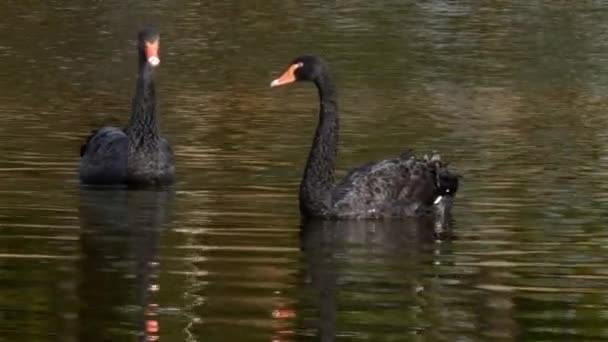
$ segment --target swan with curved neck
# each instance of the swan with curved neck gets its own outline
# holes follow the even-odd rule
[[[138,33],[138,74],[135,93],[132,103],[132,112],[128,125],[123,129],[112,127],[105,127],[93,132],[81,149],[80,178],[82,183],[91,184],[163,185],[172,183],[174,179],[174,158],[172,148],[165,138],[161,136],[158,120],[158,114],[154,80],[154,72],[160,61],[159,56],[160,36],[154,29],[145,28]]]
[[[449,215],[452,199],[458,187],[458,177],[447,170],[447,166],[436,156],[422,161],[407,153],[397,158],[367,164],[350,172],[340,183],[335,183],[335,161],[337,156],[339,121],[336,91],[326,62],[317,56],[305,55],[295,59],[281,76],[271,82],[271,87],[278,87],[298,81],[312,81],[318,89],[320,106],[318,123],[300,186],[299,197],[301,214],[306,217],[317,217],[331,219],[363,219],[413,217],[429,214]]]

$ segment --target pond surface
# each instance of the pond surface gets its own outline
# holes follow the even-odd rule
[[[347,1],[200,1],[53,1],[0,2],[0,214],[0,341],[408,341],[608,340],[608,3],[601,1]],[[310,222],[301,227],[296,194],[317,118],[317,93],[309,83],[271,90],[268,85],[295,56],[313,51],[328,60],[338,87],[342,126],[338,169],[340,175],[365,162],[395,156],[409,147],[422,154],[438,150],[463,177],[454,210],[453,238],[436,241],[426,222]],[[159,27],[162,37],[157,83],[163,131],[175,146],[179,181],[172,189],[161,191],[93,190],[79,187],[77,176],[80,143],[93,128],[127,123],[134,86],[136,31],[146,23]]]

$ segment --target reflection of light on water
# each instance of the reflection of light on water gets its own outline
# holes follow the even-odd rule
[[[292,319],[296,317],[296,311],[292,309],[286,308],[281,309],[276,309],[272,311],[272,318],[281,321],[281,320]],[[289,340],[283,338],[283,336],[293,336],[295,333],[295,331],[290,329],[279,329],[274,331],[276,336],[272,340],[272,342],[285,342]],[[279,324],[282,325],[284,324]]]
[[[272,317],[276,319],[294,318],[296,316],[296,312],[294,310],[290,309],[277,309],[272,312]]]
[[[158,335],[159,328],[158,321],[154,320],[147,320],[146,323],[146,335],[147,333],[146,341],[158,341],[159,339]]]
[[[151,260],[148,264],[150,270],[149,284],[146,290],[146,302],[147,304],[144,312],[145,330],[145,340],[150,342],[159,341],[159,330],[160,328],[158,319],[159,305],[153,302],[155,294],[160,291],[160,286],[158,283],[158,269],[159,263]]]
[[[190,319],[183,330],[186,335],[185,340],[187,342],[193,342],[198,341],[196,335],[191,331],[194,327],[202,322],[202,318],[195,314],[196,308],[202,306],[205,302],[205,297],[198,293],[203,293],[203,288],[206,286],[207,282],[200,279],[200,277],[208,274],[208,270],[203,270],[198,266],[207,259],[200,254],[203,249],[198,250],[193,248],[189,254],[187,260],[191,262],[186,264],[191,266],[189,270],[182,273],[186,275],[189,284],[185,288],[184,293],[184,297],[187,301],[186,307]],[[184,245],[193,246],[195,239],[195,235],[188,231],[187,238],[188,242]]]

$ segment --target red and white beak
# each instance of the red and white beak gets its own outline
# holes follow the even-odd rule
[[[146,41],[146,48],[145,52],[146,54],[146,58],[148,62],[151,65],[155,67],[160,64],[160,60],[158,56],[159,46],[159,39],[152,43]]]

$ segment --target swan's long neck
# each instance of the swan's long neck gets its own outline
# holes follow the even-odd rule
[[[300,188],[300,209],[304,214],[312,216],[325,216],[331,208],[331,192],[334,186],[335,161],[337,153],[338,136],[339,126],[338,112],[335,89],[331,80],[327,74],[324,74],[314,81],[319,91],[320,105],[319,122],[314,137],[313,143],[308,158]]]
[[[159,129],[157,121],[157,103],[155,93],[153,67],[145,61],[140,60],[139,71],[136,86],[136,92],[132,102],[132,114],[128,125],[126,131],[134,147],[141,146],[156,142],[159,136]]]

